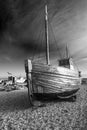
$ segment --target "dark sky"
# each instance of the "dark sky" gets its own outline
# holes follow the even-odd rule
[[[24,61],[26,58],[33,57],[36,53],[36,56],[44,54],[45,47],[44,26],[44,10],[45,0],[0,0],[0,76],[6,76],[8,71],[13,73],[15,75],[25,74],[24,67]],[[76,65],[82,72],[83,76],[87,74],[87,0],[49,0],[48,3],[49,24],[49,36],[50,46],[51,44],[50,50],[54,52],[57,52],[58,57],[64,56],[65,52],[65,48],[66,44],[68,45],[70,56],[73,57],[74,61]]]

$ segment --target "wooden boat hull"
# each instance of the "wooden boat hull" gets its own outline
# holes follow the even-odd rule
[[[67,91],[59,93],[34,93],[34,96],[37,98],[42,98],[40,99],[45,98],[47,99],[49,97],[50,98],[54,98],[67,99],[76,95],[76,94],[79,89],[80,88],[72,90],[71,91]]]
[[[79,90],[80,84],[80,78],[78,76],[78,72],[74,70],[71,70],[67,68],[56,66],[52,66],[40,63],[34,63],[29,60],[28,59],[27,66],[27,71],[31,81],[31,89],[33,94],[36,95],[40,94],[45,95],[43,94],[48,95],[55,95],[55,94],[62,98],[62,97],[65,98],[69,97],[73,95]]]

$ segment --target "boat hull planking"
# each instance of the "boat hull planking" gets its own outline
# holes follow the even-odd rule
[[[71,70],[67,68],[57,66],[53,66],[40,63],[39,64],[37,63],[32,62],[32,64],[30,60],[28,60],[27,65],[28,74],[31,75],[31,82],[32,90],[33,94],[37,95],[38,94],[46,94],[44,95],[49,94],[47,95],[52,94],[56,94],[61,97],[69,97],[76,93],[79,89],[80,85],[80,78],[78,76],[78,72],[74,70]]]

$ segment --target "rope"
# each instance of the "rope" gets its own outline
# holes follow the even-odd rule
[[[41,31],[44,30],[44,33],[45,34],[45,26],[44,29],[43,29],[43,25],[41,24],[42,25],[39,31],[39,33],[37,41],[37,43],[40,37],[41,39],[40,43],[41,41],[41,46],[40,47],[42,47],[42,42],[43,44],[42,39],[44,42],[43,38],[44,38],[43,31]],[[57,48],[58,51],[56,52],[60,52],[58,53],[61,58],[61,54],[56,40],[54,34],[54,32],[50,23],[49,21],[49,25],[48,28],[50,26],[52,33],[54,37],[54,40],[56,44]],[[38,55],[39,53],[38,58],[40,58],[40,54],[39,45],[37,46],[39,47],[35,47],[38,45],[36,44],[33,50],[33,54],[32,59],[33,61],[35,57],[35,51],[36,53],[39,49],[39,52]],[[43,14],[42,16],[42,12],[41,11],[39,17],[41,17],[42,19]]]
[[[49,24],[51,28],[51,30],[53,34],[54,38],[57,48],[57,50],[59,50],[58,53],[59,51],[59,56],[62,57],[60,51],[58,47],[58,45],[55,37],[54,32],[52,28],[50,21]]]
[[[41,45],[40,48],[42,49],[43,46],[42,46],[44,39],[44,35],[42,30],[41,35],[41,42],[40,40]],[[41,51],[39,49],[38,61],[41,56],[40,53],[41,55]],[[43,30],[43,27],[42,28]]]
[[[37,43],[33,51],[32,61],[33,59],[34,61],[35,55],[35,51],[36,53],[39,49],[39,44],[37,48]],[[41,35],[42,28],[40,28],[39,34],[37,40],[36,40],[38,43],[39,39],[39,38]],[[41,18],[42,15],[42,11],[40,14],[41,19],[42,17]]]

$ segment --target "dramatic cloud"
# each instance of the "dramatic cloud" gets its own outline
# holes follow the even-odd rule
[[[24,64],[24,59],[31,57],[34,55],[38,56],[39,55],[43,55],[45,51],[46,46],[45,43],[45,30],[44,11],[45,1],[43,0],[31,0],[33,1],[25,0],[10,0],[6,1],[0,0],[0,52],[0,63],[5,65],[7,69],[10,68],[6,66],[9,66],[14,67],[16,71],[19,65],[21,69],[20,73],[22,72]],[[87,73],[87,69],[86,65],[87,61],[86,62],[87,52],[86,50],[87,46],[87,0],[51,0],[47,2],[48,6],[49,22],[49,32],[50,52],[51,52],[50,56],[54,55],[55,56],[54,52],[58,55],[58,59],[60,57],[64,57],[65,53],[66,44],[68,45],[69,51],[70,56],[73,57],[74,60],[79,69],[81,69],[83,73]]]

